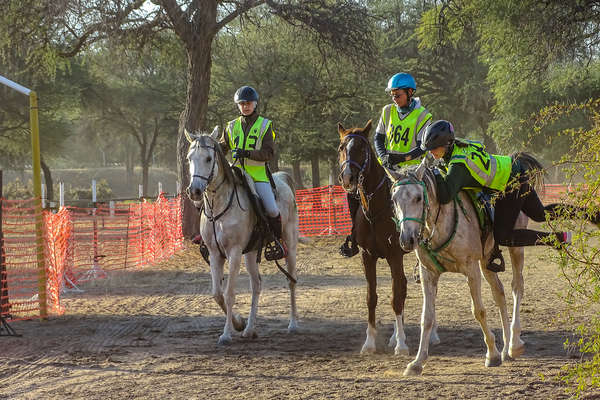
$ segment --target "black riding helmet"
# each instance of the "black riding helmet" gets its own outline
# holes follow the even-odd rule
[[[453,142],[455,137],[453,125],[449,121],[443,120],[438,120],[427,127],[421,142],[421,149],[425,151],[429,151],[442,146],[447,146]]]
[[[256,90],[249,86],[241,86],[235,93],[234,98],[234,102],[237,104],[244,101],[250,102],[253,101],[258,102],[259,96]]]

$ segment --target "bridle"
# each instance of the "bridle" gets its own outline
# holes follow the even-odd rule
[[[368,219],[369,204],[373,196],[383,185],[387,179],[385,173],[376,188],[370,193],[367,192],[363,184],[364,183],[365,175],[368,171],[371,160],[371,155],[370,146],[367,138],[358,134],[349,134],[344,137],[340,150],[343,149],[346,153],[346,159],[340,166],[340,173],[337,180],[341,181],[344,170],[349,164],[350,168],[354,167],[358,169],[357,187],[361,202],[361,206],[365,215]],[[365,144],[364,151],[365,156],[362,165],[351,159],[347,148],[350,142],[355,138],[359,138]]]
[[[445,272],[446,268],[442,264],[439,259],[444,259],[448,261],[454,261],[445,257],[440,254],[450,243],[453,239],[457,231],[459,219],[458,212],[458,202],[456,196],[453,200],[454,206],[454,227],[452,232],[447,240],[435,249],[431,247],[431,241],[435,233],[436,228],[442,206],[438,202],[438,210],[429,235],[427,238],[422,238],[426,229],[427,221],[429,214],[429,202],[426,182],[422,180],[418,179],[413,173],[409,173],[407,179],[396,181],[391,188],[392,193],[396,187],[406,185],[421,185],[423,192],[423,209],[421,218],[409,217],[405,217],[400,220],[393,217],[396,227],[397,232],[401,233],[402,225],[405,221],[413,221],[418,222],[421,226],[419,234],[417,238],[418,244],[429,256],[439,272]]]

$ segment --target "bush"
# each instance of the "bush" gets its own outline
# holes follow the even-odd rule
[[[3,196],[5,199],[20,200],[26,200],[34,198],[33,189],[33,184],[31,180],[28,181],[27,185],[24,185],[18,178],[12,182],[3,185]]]
[[[109,201],[112,197],[112,190],[105,179],[100,179],[96,184],[96,193],[97,201]],[[67,193],[67,197],[71,200],[92,200],[92,190],[91,186],[87,188],[70,188]]]

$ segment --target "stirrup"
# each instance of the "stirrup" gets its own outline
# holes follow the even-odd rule
[[[339,252],[342,256],[347,257],[352,257],[360,252],[357,246],[353,243],[352,238],[350,235],[348,235],[343,245],[340,247]],[[352,246],[351,244],[352,241]]]
[[[505,271],[505,262],[501,252],[499,248],[495,247],[491,254],[490,259],[486,267],[489,270],[496,273]]]
[[[281,259],[287,257],[287,249],[283,241],[276,239],[272,241],[265,244],[264,253],[265,259],[268,261],[273,261]]]

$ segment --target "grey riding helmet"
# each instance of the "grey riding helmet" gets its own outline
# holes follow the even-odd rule
[[[447,146],[453,142],[455,138],[454,129],[451,123],[445,120],[438,120],[427,127],[420,146],[423,151],[429,151],[442,146]]]
[[[253,101],[258,102],[259,96],[256,90],[249,86],[241,86],[235,93],[234,98],[234,102],[237,104],[241,102],[251,102]]]

